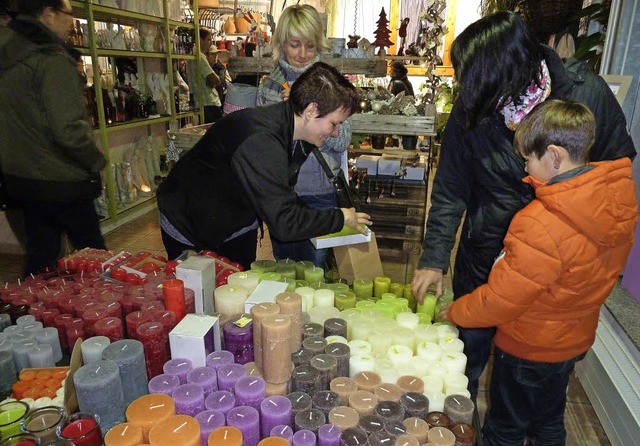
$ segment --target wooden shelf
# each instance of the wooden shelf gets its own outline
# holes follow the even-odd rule
[[[364,134],[387,134],[425,136],[435,136],[435,116],[415,116],[393,115],[379,115],[373,114],[359,113],[352,115],[352,132]]]
[[[342,74],[362,74],[374,76],[385,76],[387,65],[384,58],[375,57],[371,58],[324,58],[321,60],[338,69]],[[243,74],[270,73],[275,67],[275,61],[269,57],[230,57],[228,64],[228,70],[235,75]]]

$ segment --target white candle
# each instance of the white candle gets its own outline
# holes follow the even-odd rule
[[[381,331],[383,330],[374,329],[369,331],[366,338],[372,347],[373,351],[387,352],[387,351],[393,344],[393,339],[389,332]]]
[[[313,299],[314,307],[333,307],[335,299],[334,291],[327,289],[319,289],[315,290]]]
[[[448,370],[445,366],[440,360],[435,360],[437,361],[431,361],[430,364],[427,375],[432,376],[437,376],[443,379],[448,372]]]
[[[437,344],[429,342],[423,341],[417,345],[416,351],[418,356],[422,357],[429,361],[434,361],[439,360],[442,355],[442,351],[441,347]]]
[[[313,308],[313,301],[314,295],[316,290],[310,287],[299,287],[294,290],[302,297],[302,311],[307,312],[311,308]]]
[[[444,393],[447,395],[454,394],[458,394],[461,392],[466,392],[468,387],[468,377],[462,373],[456,372],[451,372],[444,376]]]
[[[432,412],[437,411],[442,412],[444,409],[444,403],[446,396],[441,392],[428,392],[424,391],[429,401],[429,411]]]
[[[53,351],[51,345],[47,344],[39,344],[33,346],[27,353],[28,358],[29,366],[33,368],[50,367],[54,367],[55,365],[53,355]]]
[[[350,347],[351,356],[358,355],[364,355],[372,353],[372,348],[371,344],[367,341],[359,339],[355,340],[349,341],[347,345]]]
[[[29,315],[24,315],[17,318],[16,321],[16,325],[21,326],[26,326],[36,322],[35,316],[28,314]]]
[[[350,355],[349,364],[349,375],[352,379],[357,373],[367,371],[375,371],[376,360],[372,355],[368,354]]]
[[[422,377],[424,384],[424,394],[426,395],[432,393],[443,393],[444,387],[444,382],[442,377],[436,376],[427,375]]]
[[[396,320],[398,325],[414,330],[418,327],[419,321],[419,317],[417,314],[410,312],[401,312],[396,315]]]
[[[466,355],[461,352],[447,352],[442,355],[441,360],[445,368],[449,371],[464,373],[466,367],[467,359]]]
[[[379,374],[383,382],[388,383],[396,383],[402,372],[396,369],[391,361],[387,358],[388,359],[378,360],[376,362],[376,367],[375,371]]]
[[[464,344],[462,340],[456,337],[446,337],[444,338],[440,338],[438,345],[441,347],[443,352],[462,352],[464,348]]]
[[[348,340],[345,337],[336,335],[330,335],[332,336],[328,336],[324,339],[327,341],[327,344],[336,343],[341,343],[348,344]]]
[[[415,331],[416,343],[427,342],[438,343],[439,339],[437,328],[432,325],[428,324],[420,324]]]
[[[230,274],[227,279],[227,284],[236,287],[240,286],[246,289],[249,295],[253,292],[257,286],[259,281],[259,274],[249,271],[241,271]]]
[[[310,318],[311,322],[314,322],[324,326],[324,322],[328,319],[333,318],[337,318],[340,312],[337,308],[325,306],[310,308],[307,312]]]
[[[399,371],[401,371],[408,368],[410,360],[413,355],[413,350],[407,346],[401,345],[395,345],[391,346],[387,351],[388,356],[395,368]]]
[[[81,345],[81,351],[84,364],[88,364],[100,361],[102,358],[102,353],[105,348],[110,344],[110,338],[103,336],[94,336],[84,341]]]
[[[393,344],[406,346],[411,349],[412,353],[415,349],[415,336],[413,330],[407,327],[403,326],[399,326],[391,332],[391,336]]]
[[[244,287],[238,286],[234,286],[226,284],[216,288],[214,292],[214,299],[215,311],[221,315],[221,324],[229,320],[234,315],[239,314],[244,312],[244,304],[248,297],[248,291]]]
[[[54,362],[59,362],[62,358],[62,353],[57,329],[54,327],[49,327],[38,330],[34,333],[35,339],[38,344],[48,344],[52,346],[53,356]]]
[[[371,329],[371,322],[364,319],[357,319],[352,324],[348,325],[348,333],[350,326],[351,337],[348,339],[353,340],[367,340],[368,334]]]
[[[454,337],[459,337],[459,331],[457,327],[451,324],[447,323],[443,323],[441,324],[436,326],[439,338]]]
[[[423,376],[428,373],[428,369],[430,362],[424,358],[419,356],[413,356],[410,361],[410,369],[413,375],[418,376]]]

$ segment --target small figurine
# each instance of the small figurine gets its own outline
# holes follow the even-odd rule
[[[404,55],[405,37],[406,39],[407,32],[407,28],[410,21],[410,17],[409,19],[408,17],[403,19],[400,26],[398,30],[398,34],[401,39],[400,44],[400,46],[396,54],[400,56]]]
[[[348,47],[346,48],[358,48],[358,41],[360,38],[360,36],[358,35],[348,35],[349,39],[349,41],[346,46]]]

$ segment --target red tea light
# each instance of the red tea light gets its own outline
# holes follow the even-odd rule
[[[115,280],[122,281],[120,282],[124,281],[124,279],[127,273],[127,271],[122,268],[119,268],[115,267],[117,268],[112,268],[110,271],[110,277]]]
[[[134,273],[128,273],[124,276],[123,281],[126,283],[134,285],[139,285],[141,282],[141,277]]]
[[[55,319],[60,313],[60,311],[56,308],[54,309],[45,309],[42,313],[41,318],[42,316],[42,322],[44,327],[55,327]]]
[[[165,310],[164,304],[162,302],[158,301],[151,301],[153,302],[149,302],[142,304],[141,309],[141,311],[150,311],[152,312],[157,311],[161,311]]]
[[[98,308],[96,309],[91,309],[84,312],[82,318],[87,336],[90,337],[95,336],[94,326],[96,322],[103,318],[108,317],[108,315],[104,308]]]
[[[106,317],[96,322],[93,328],[96,336],[104,336],[110,339],[112,343],[116,341],[124,338],[123,327],[121,318],[111,317]]]
[[[122,305],[117,301],[112,301],[114,302],[105,303],[101,303],[100,305],[100,309],[102,309],[106,311],[108,317],[116,317],[121,318],[122,316]]]

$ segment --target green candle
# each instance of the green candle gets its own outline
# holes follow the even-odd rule
[[[304,280],[305,278],[305,273],[304,275],[305,270],[314,267],[314,263],[310,261],[306,261],[302,260],[304,261],[299,261],[295,263],[296,277],[296,279],[300,280]]]
[[[336,293],[341,292],[345,292],[350,291],[349,285],[345,283],[341,282],[338,282],[330,284],[330,289],[331,289]]]
[[[296,278],[296,262],[290,259],[284,259],[279,261],[278,261],[276,265],[275,272],[279,273],[282,277],[286,277],[295,280]]]
[[[308,287],[308,285],[309,285],[307,281],[299,279],[297,279],[296,282],[296,286],[297,288],[302,287]]]
[[[431,316],[425,313],[416,313],[417,317],[418,315],[419,324],[422,324],[427,325],[431,324],[432,320]]]
[[[315,290],[321,289],[325,289],[326,284],[322,281],[315,281],[313,282],[309,282],[307,286],[314,289]]]
[[[281,277],[281,282],[287,283],[287,289],[286,291],[290,292],[294,292],[297,287],[296,280],[292,278],[288,277]]]
[[[396,297],[403,297],[403,295],[404,285],[398,282],[391,282],[389,286],[389,293],[393,293]]]
[[[424,300],[422,304],[417,304],[416,313],[420,313],[424,314],[428,317],[430,322],[433,321],[435,315],[436,303],[437,299],[435,295],[429,292],[425,295]]]
[[[348,291],[339,291],[335,293],[335,307],[342,311],[349,308],[355,308],[356,304],[356,296],[354,292]]]
[[[403,297],[408,300],[408,304],[410,309],[414,312],[416,312],[417,304],[417,302],[413,294],[412,287],[412,283],[408,283],[404,285],[403,293]]]
[[[388,277],[375,277],[374,280],[373,292],[373,296],[377,298],[377,299],[381,298],[382,294],[389,292],[389,286],[392,280]]]
[[[275,271],[276,263],[274,260],[257,260],[251,263],[251,270],[260,273]]]
[[[401,296],[397,296],[393,293],[389,292],[387,293],[383,293],[381,297],[381,300],[394,300],[398,297],[402,297]]]
[[[3,438],[8,438],[22,432],[20,427],[21,421],[28,415],[29,407],[26,403],[19,401],[12,401],[0,405],[0,436]]]
[[[365,310],[371,310],[375,309],[375,305],[377,304],[371,300],[360,300],[356,302],[356,304],[355,308],[361,312]]]
[[[272,271],[270,272],[265,272],[260,275],[260,281],[266,280],[275,281],[281,281],[282,277],[280,274],[275,272],[276,271]]]
[[[388,299],[384,300],[380,299],[382,300],[375,302],[375,309],[379,311],[385,318],[394,319],[396,314],[398,313],[397,309],[397,305],[393,301]]]
[[[319,282],[324,281],[324,269],[316,266],[311,267],[304,270],[304,280],[310,283]]]
[[[356,279],[353,283],[353,291],[358,299],[370,299],[373,295],[373,281],[365,279]]]

